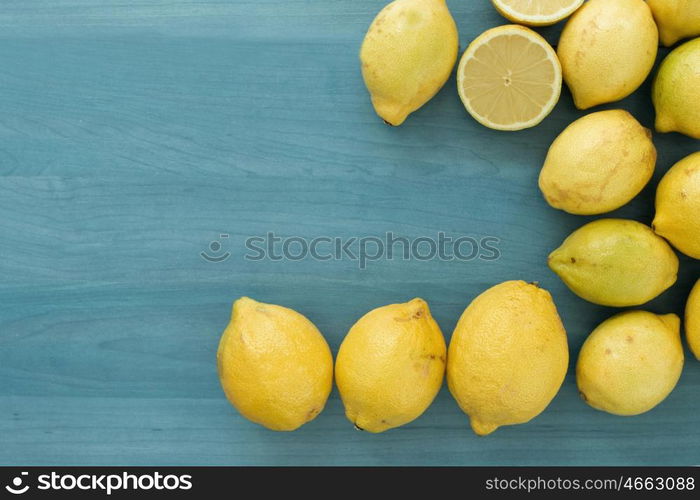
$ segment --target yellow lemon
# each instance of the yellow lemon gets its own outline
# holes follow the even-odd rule
[[[692,352],[699,361],[700,359],[700,280],[697,281],[690,295],[687,304],[685,314],[685,320],[686,338],[689,346]]]
[[[534,2],[531,0],[491,0],[494,6],[499,13],[506,18],[515,23],[531,26],[549,26],[569,16],[582,5],[583,0],[539,0]]]
[[[493,287],[479,295],[464,311],[453,333],[448,352],[447,376],[449,389],[463,411],[469,416],[472,429],[478,435],[487,435],[501,426],[528,422],[544,410],[557,393],[564,379],[568,364],[568,349],[566,333],[550,294],[537,286],[520,281],[509,281]]]
[[[679,40],[685,38],[694,37],[700,35],[700,2],[697,0],[646,0],[651,9],[659,29],[660,39],[665,46],[671,46]]]
[[[660,66],[652,87],[652,97],[656,112],[656,129],[660,132],[678,132],[700,140],[700,37],[685,43],[674,50],[665,59]]]
[[[636,306],[647,302],[659,295],[675,283],[679,266],[678,258],[664,239],[658,236],[647,226],[636,221],[619,219],[601,219],[585,225],[572,233],[559,247],[550,254],[548,261],[549,266],[575,294],[591,302],[602,305],[617,307]]]
[[[430,405],[440,389],[444,377],[446,348],[442,332],[430,313],[427,303],[421,299],[417,298],[406,303],[389,305],[375,309],[367,313],[354,324],[341,344],[336,361],[336,381],[347,417],[358,429],[376,433],[408,423],[419,417]]]
[[[532,127],[540,123],[552,110],[559,100],[562,84],[561,67],[554,50],[539,34],[525,27],[514,25],[506,25],[487,30],[471,43],[460,60],[457,72],[458,91],[463,104],[472,117],[484,126],[498,130],[514,131]]]
[[[430,100],[442,87],[450,76],[458,55],[458,33],[457,28],[444,0],[396,0],[385,7],[373,21],[364,39],[360,53],[363,77],[374,107],[378,115],[391,125],[397,126],[404,122],[407,116]]]
[[[658,48],[658,31],[650,10],[644,0],[590,0],[572,15],[563,29],[559,42],[557,53],[561,62],[564,79],[573,95],[575,104],[579,109],[586,109],[601,104],[620,100],[634,92],[648,76],[654,64]]]
[[[332,356],[328,345],[319,331],[307,318],[293,310],[276,305],[260,303],[244,296],[234,303],[231,320],[222,336],[217,353],[218,370],[221,383],[228,400],[245,418],[273,430],[282,431],[294,430],[315,418],[323,409],[332,387],[333,365]]]
[[[645,128],[626,110],[608,110],[589,114],[575,121],[564,130],[551,145],[539,178],[539,186],[546,200],[551,206],[573,214],[588,215],[605,213],[616,209],[626,204],[640,192],[652,177],[655,167],[657,154],[649,130]]]
[[[665,175],[657,187],[656,200],[656,213],[652,226],[656,233],[668,240],[676,248],[685,254],[696,259],[700,259],[700,151],[694,153],[675,164]]]
[[[681,374],[684,358],[680,335],[680,319],[675,314],[657,315],[644,311],[630,311],[616,315],[600,324],[590,335],[582,346],[576,367],[577,383],[582,398],[592,407],[613,414],[625,416],[637,415],[650,410],[666,398],[674,388]]]

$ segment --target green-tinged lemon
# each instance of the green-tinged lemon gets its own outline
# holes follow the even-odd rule
[[[660,132],[678,132],[700,140],[700,38],[696,38],[680,46],[671,52],[663,61],[660,66],[652,87],[652,97],[656,113],[656,129]]]
[[[575,231],[555,250],[550,255],[548,261],[550,267],[574,293],[591,302],[602,305],[618,307],[634,306],[646,303],[659,295],[676,282],[679,265],[678,258],[667,242],[656,234],[647,226],[636,221],[620,219],[601,219],[587,224]]]

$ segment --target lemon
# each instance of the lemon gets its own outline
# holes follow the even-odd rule
[[[431,315],[427,303],[419,297],[406,303],[388,305],[368,312],[354,324],[341,344],[336,361],[336,381],[347,417],[358,429],[376,433],[408,423],[419,417],[430,405],[440,389],[444,377],[446,349],[444,338],[438,325]]]
[[[700,259],[700,151],[694,153],[675,164],[664,176],[658,186],[656,196],[656,214],[652,225],[656,233],[668,240],[676,248],[685,254],[696,259]]]
[[[544,410],[557,393],[564,379],[568,364],[568,350],[566,333],[550,294],[537,286],[520,281],[509,281],[495,286],[482,293],[465,309],[453,333],[448,352],[447,376],[449,389],[463,411],[469,416],[471,426],[476,434],[487,435],[501,426],[528,422]]]
[[[494,6],[501,15],[513,22],[530,26],[546,26],[551,25],[569,16],[582,5],[583,0],[537,0],[533,2],[533,0],[491,0]]]
[[[539,178],[539,186],[546,200],[551,206],[573,214],[588,215],[605,213],[616,209],[626,204],[640,192],[652,177],[656,162],[656,150],[651,139],[651,132],[645,128],[626,110],[608,110],[589,114],[575,121],[564,130],[551,145]]]
[[[218,370],[221,383],[228,400],[245,417],[272,430],[291,431],[314,419],[323,409],[332,387],[333,363],[330,349],[318,329],[304,316],[293,310],[276,305],[260,303],[244,296],[234,303],[231,320],[222,336],[217,353]]]
[[[674,388],[681,374],[684,358],[680,335],[680,319],[675,314],[657,315],[644,311],[630,311],[616,315],[600,324],[585,341],[580,352],[576,368],[577,384],[582,397],[591,407],[614,414],[625,416],[637,415],[650,410],[666,398]]]
[[[363,77],[374,107],[378,115],[391,125],[397,126],[404,122],[408,115],[428,102],[441,88],[450,76],[458,55],[458,33],[457,28],[444,0],[396,0],[385,7],[373,21],[364,39],[360,53]]]
[[[651,9],[659,29],[660,39],[665,46],[671,46],[679,40],[685,38],[694,37],[700,35],[700,2],[697,0],[646,0]]]
[[[562,84],[561,67],[553,49],[540,35],[525,27],[514,25],[505,25],[488,30],[475,39],[469,46],[460,60],[457,72],[457,82],[459,95],[467,111],[480,123],[492,129],[512,131],[533,127],[542,121],[552,110],[558,101]]]
[[[674,50],[665,59],[660,66],[652,88],[652,97],[656,113],[656,129],[660,132],[678,132],[700,140],[700,37],[685,43]]]
[[[589,0],[567,21],[560,38],[557,53],[561,62],[564,79],[573,95],[575,104],[579,109],[586,109],[600,104],[617,101],[633,93],[643,82],[652,70],[658,49],[658,31],[650,10],[644,0]]]
[[[686,338],[689,346],[692,352],[699,361],[700,359],[700,280],[698,280],[690,294],[687,304],[685,314],[685,320]]]
[[[678,258],[664,239],[658,236],[647,226],[636,221],[619,219],[601,219],[587,224],[575,231],[555,250],[549,256],[548,265],[575,294],[591,302],[602,305],[618,307],[635,306],[645,303],[659,295],[675,283],[679,266]]]

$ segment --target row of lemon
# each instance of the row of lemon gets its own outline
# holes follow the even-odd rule
[[[569,86],[576,106],[581,109],[621,100],[636,91],[652,71],[656,59],[660,33],[663,44],[671,45],[680,39],[700,35],[700,4],[693,0],[584,0],[551,0],[544,2],[513,0],[491,0],[499,12],[515,24],[489,29],[472,41],[462,56],[457,69],[458,93],[467,111],[481,124],[497,130],[520,130],[537,125],[552,111],[559,100],[563,81]],[[382,9],[367,30],[360,52],[363,78],[377,114],[391,125],[398,126],[413,112],[429,101],[449,79],[458,57],[459,41],[457,26],[444,0],[395,0]],[[662,65],[654,84],[653,99],[657,114],[656,127],[659,132],[676,131],[700,139],[700,101],[697,97],[700,83],[700,39],[675,50]],[[536,26],[552,24],[569,16],[555,51],[541,35],[521,24]]]
[[[381,432],[415,420],[429,407],[442,385],[445,372],[449,388],[462,410],[469,416],[472,429],[479,435],[489,434],[500,426],[524,423],[541,413],[556,395],[564,379],[569,359],[566,333],[550,294],[539,286],[519,281],[509,281],[492,287],[473,300],[460,317],[447,350],[444,338],[425,301],[417,298],[406,303],[389,305],[369,311],[351,327],[340,347],[335,364],[335,379],[348,418],[360,431]],[[219,376],[226,396],[243,416],[272,430],[293,431],[322,412],[333,385],[334,364],[328,344],[313,323],[295,310],[243,297],[234,303],[231,320],[222,336],[217,354]],[[657,315],[643,311],[626,311],[605,321],[594,330],[581,348],[576,371],[578,387],[584,400],[593,407],[619,415],[635,415],[652,409],[672,391],[680,376],[684,359],[680,336],[680,320],[675,314]],[[687,338],[696,355],[700,355],[700,281],[688,301],[686,321]]]

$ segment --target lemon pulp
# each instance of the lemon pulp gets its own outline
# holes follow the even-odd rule
[[[495,7],[501,15],[514,22],[534,26],[545,26],[553,24],[569,16],[582,5],[584,0],[491,0]]]

